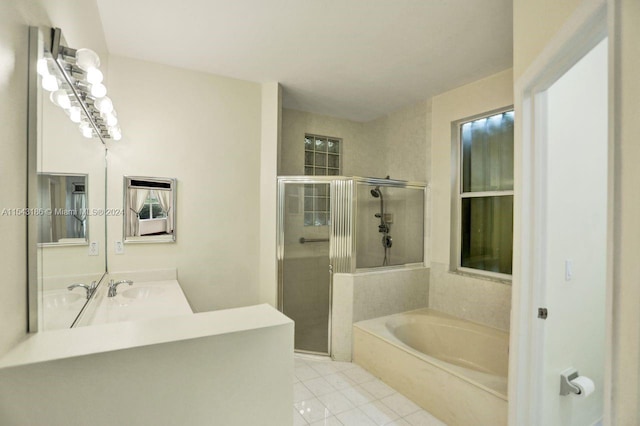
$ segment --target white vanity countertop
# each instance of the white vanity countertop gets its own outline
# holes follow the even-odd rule
[[[108,287],[108,281],[102,285],[94,301],[95,306],[82,317],[79,326],[84,326],[125,321],[137,321],[165,317],[184,315],[193,313],[177,280],[149,281],[134,281],[133,286],[125,283],[118,285],[116,297],[107,297]]]
[[[0,368],[17,367],[23,365],[125,349],[224,334],[254,329],[285,326],[290,327],[293,333],[293,322],[268,304],[171,317],[166,317],[140,321],[131,321],[101,324],[91,327],[83,327],[30,334],[0,359]]]
[[[72,292],[64,288],[60,289],[56,289],[43,291],[42,296],[42,301],[43,323],[44,330],[52,330],[65,328],[69,328],[82,308],[86,301],[85,295],[79,292]]]

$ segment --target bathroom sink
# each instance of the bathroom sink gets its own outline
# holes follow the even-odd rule
[[[125,290],[119,293],[124,297],[131,299],[146,299],[155,297],[160,295],[165,292],[164,288],[145,286],[141,287],[135,287]]]
[[[84,295],[77,293],[70,292],[66,290],[62,292],[53,292],[49,294],[44,294],[44,307],[48,309],[63,308],[67,307],[77,302],[81,299],[85,299]]]

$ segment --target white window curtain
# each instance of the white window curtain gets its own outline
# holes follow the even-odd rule
[[[156,194],[162,209],[166,216],[166,222],[167,220],[166,229],[167,233],[173,233],[173,211],[171,203],[171,199],[172,191],[158,190]]]
[[[131,188],[129,192],[129,208],[136,214],[130,216],[130,235],[135,236],[139,236],[139,215],[149,194],[149,190],[143,189],[135,189]]]
[[[74,217],[76,220],[74,224],[74,233],[73,237],[78,238],[82,238],[86,237],[86,193],[73,193],[72,197],[73,201]]]

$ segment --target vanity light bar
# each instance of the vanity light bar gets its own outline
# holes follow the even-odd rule
[[[120,140],[122,136],[118,121],[117,114],[110,98],[106,96],[107,90],[103,83],[103,73],[99,70],[100,62],[99,56],[93,51],[89,49],[74,49],[61,45],[62,34],[59,28],[52,28],[51,57],[45,56],[38,61],[37,71],[41,78],[41,84],[44,90],[51,92],[50,98],[53,103],[65,110],[71,121],[78,124],[81,132],[86,138],[99,137],[104,144],[104,139]],[[57,78],[56,74],[62,75],[62,79]],[[56,67],[59,72],[55,72]]]

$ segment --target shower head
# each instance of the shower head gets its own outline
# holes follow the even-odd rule
[[[379,198],[381,195],[380,190],[378,185],[377,187],[373,189],[370,191],[372,196],[375,198]]]

